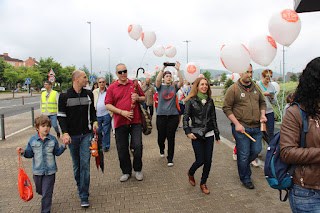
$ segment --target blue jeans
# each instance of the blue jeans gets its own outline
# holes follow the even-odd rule
[[[192,144],[195,155],[195,157],[196,161],[194,162],[189,170],[189,175],[193,176],[197,169],[203,165],[204,165],[201,180],[201,184],[206,184],[206,182],[210,172],[212,162],[212,158],[214,143],[214,136],[210,136],[212,137],[208,137],[204,140],[199,139],[193,140],[192,139]]]
[[[42,195],[41,204],[41,213],[46,213],[51,211],[52,200],[52,196],[55,182],[55,174],[51,174],[53,175],[33,175],[34,180],[36,188],[36,192],[40,195]]]
[[[57,121],[57,115],[50,115],[48,116],[51,121],[52,125],[53,129],[54,128],[56,133],[60,133],[59,126],[58,128]]]
[[[247,133],[257,141],[255,142],[251,141],[245,134],[237,132],[235,129],[235,125],[233,123],[232,126],[232,133],[236,141],[237,151],[237,159],[238,171],[240,178],[240,180],[244,183],[250,182],[251,181],[250,177],[252,173],[251,171],[250,164],[253,160],[257,158],[262,148],[261,139],[262,141],[262,132],[260,131],[260,127],[253,128],[249,128],[244,126],[246,133]]]
[[[101,138],[102,136],[102,148],[106,148],[109,149],[110,147],[110,137],[111,121],[111,117],[108,112],[108,114],[107,114],[103,116],[97,117],[97,121],[99,126],[99,134]]]
[[[120,163],[120,167],[122,171],[123,174],[132,174],[132,166],[135,172],[136,171],[141,171],[142,169],[142,153],[143,149],[142,140],[142,127],[140,123],[134,123],[136,124],[127,125],[123,125],[115,129],[115,133],[116,141],[118,156]],[[131,164],[131,160],[129,152],[129,147],[130,145],[130,149],[133,149],[133,165]],[[131,144],[129,145],[129,133],[131,136]]]
[[[289,196],[290,206],[293,213],[309,212],[318,213],[320,212],[320,190],[305,188],[300,186],[294,183],[292,188],[289,192]]]
[[[72,158],[73,166],[74,178],[75,178],[78,189],[80,199],[83,200],[88,199],[89,195],[90,175],[90,159],[91,155],[89,147],[91,146],[91,134],[86,134],[84,135],[70,136],[71,138],[71,143],[69,144],[70,154]]]
[[[266,114],[267,119],[266,126],[269,138],[268,145],[273,138],[274,136],[274,122],[275,124],[274,112]]]

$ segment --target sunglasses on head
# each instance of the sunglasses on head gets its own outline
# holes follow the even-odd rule
[[[122,70],[124,71],[118,71],[118,74],[122,75],[120,74],[124,73],[127,73],[127,70]]]

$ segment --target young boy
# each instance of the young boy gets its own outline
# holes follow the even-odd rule
[[[59,149],[59,145],[55,137],[49,134],[52,125],[50,120],[46,115],[41,115],[35,119],[35,125],[37,132],[36,136],[31,137],[28,143],[26,150],[23,150],[20,146],[15,149],[26,158],[33,158],[33,176],[36,188],[36,192],[42,196],[41,205],[41,212],[50,212],[52,201],[52,197],[55,180],[55,173],[57,172],[57,168],[55,160],[55,156],[59,156],[66,150],[66,146],[63,144]]]

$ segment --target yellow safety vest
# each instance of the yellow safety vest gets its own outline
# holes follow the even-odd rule
[[[57,111],[57,106],[56,99],[57,91],[53,90],[52,90],[49,96],[48,101],[47,103],[47,101],[46,94],[47,96],[47,91],[42,92],[42,112],[45,112],[47,110],[49,112],[57,112],[58,110]]]

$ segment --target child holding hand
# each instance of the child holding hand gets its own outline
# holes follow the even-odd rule
[[[20,154],[26,158],[33,158],[33,176],[36,188],[36,192],[42,196],[41,205],[41,212],[50,212],[51,208],[53,191],[55,180],[55,174],[57,171],[57,167],[55,159],[55,156],[60,156],[66,149],[66,144],[61,145],[60,147],[55,137],[49,134],[52,125],[50,120],[47,116],[41,115],[35,119],[35,125],[37,132],[36,136],[31,137],[25,150],[20,147],[15,148]]]

